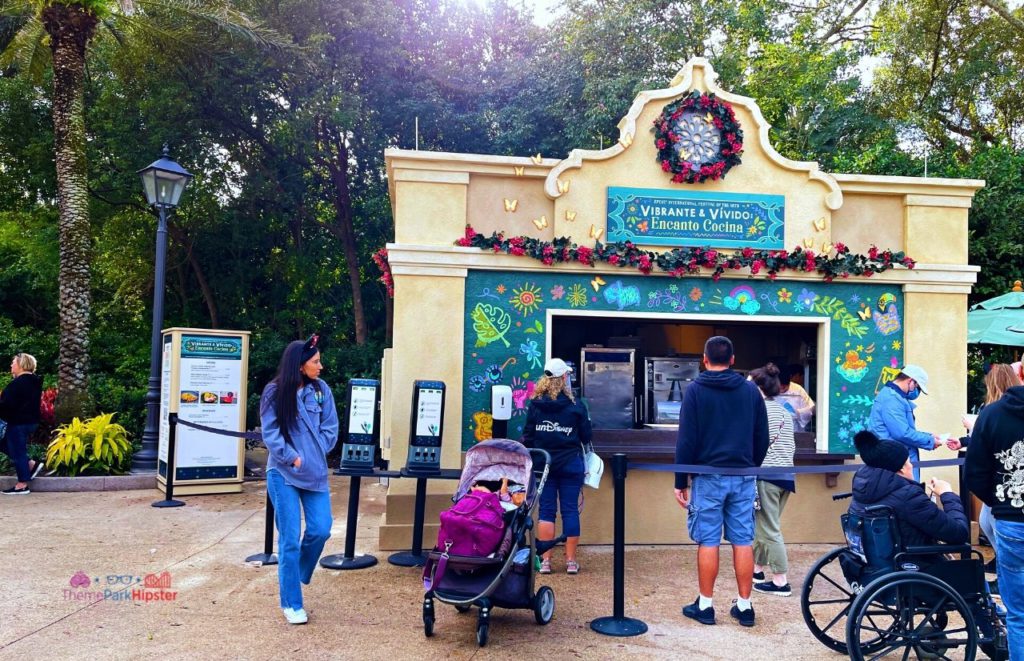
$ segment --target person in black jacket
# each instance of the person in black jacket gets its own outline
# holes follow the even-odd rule
[[[768,419],[764,400],[756,385],[730,369],[734,361],[733,345],[727,337],[715,336],[706,341],[703,359],[706,369],[686,390],[683,398],[675,457],[676,463],[721,468],[755,468],[763,464],[769,445]],[[729,613],[744,626],[754,626],[754,611],[750,602],[753,579],[754,504],[756,489],[755,476],[701,474],[694,478],[691,497],[688,474],[676,473],[675,497],[680,506],[687,510],[687,525],[691,539],[698,544],[698,572],[699,594],[697,600],[682,609],[684,615],[707,625],[716,624],[712,598],[719,567],[719,548],[723,534],[733,549],[733,561],[739,597]]]
[[[855,435],[854,443],[865,465],[856,472],[853,479],[853,499],[849,509],[851,513],[864,516],[868,506],[883,505],[891,509],[898,523],[901,542],[905,546],[933,545],[938,542],[953,544],[964,544],[970,540],[969,523],[959,497],[948,482],[933,477],[929,482],[932,492],[940,497],[942,508],[938,507],[928,496],[923,484],[914,481],[907,446],[900,442],[891,440],[880,440],[871,431],[863,430]]]
[[[561,510],[563,531],[566,536],[566,570],[568,574],[577,574],[579,570],[576,554],[580,534],[579,499],[585,472],[583,445],[590,443],[592,436],[591,422],[585,408],[574,400],[569,383],[571,369],[562,359],[554,358],[545,363],[544,374],[538,382],[528,410],[523,432],[523,442],[525,446],[546,450],[551,456],[547,485],[541,495],[539,506],[537,541],[554,540],[556,509]],[[540,574],[551,574],[551,550],[543,554]]]
[[[18,480],[15,486],[3,491],[4,495],[24,495],[30,493],[28,483],[36,477],[43,467],[43,462],[29,460],[27,452],[28,440],[40,422],[40,407],[42,391],[41,379],[34,374],[38,361],[28,353],[18,353],[13,358],[10,369],[14,378],[0,394],[0,419],[7,423],[6,432],[0,445],[0,449],[10,457],[15,466]]]
[[[974,424],[966,456],[965,479],[967,487],[991,508],[994,519],[997,573],[1000,593],[1007,611],[1007,626],[1011,659],[1024,659],[1024,386],[1016,386],[1008,389],[1001,399],[985,407]]]

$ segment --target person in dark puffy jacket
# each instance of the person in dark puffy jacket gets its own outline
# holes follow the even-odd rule
[[[959,497],[948,482],[934,478],[929,481],[930,490],[941,499],[941,508],[928,497],[923,484],[914,481],[908,450],[904,444],[893,440],[880,440],[872,432],[864,430],[855,435],[855,444],[865,464],[855,474],[853,480],[853,499],[849,509],[850,513],[864,516],[868,507],[878,505],[890,507],[898,523],[900,538],[904,546],[931,545],[936,543],[963,544],[969,542],[970,532],[969,524]]]
[[[541,495],[539,506],[537,541],[554,540],[556,510],[561,510],[563,531],[566,536],[566,570],[568,574],[577,574],[579,570],[576,554],[580,534],[579,499],[585,472],[583,445],[591,442],[592,428],[588,414],[584,407],[573,399],[568,376],[572,370],[562,359],[554,358],[545,363],[544,374],[539,380],[528,410],[523,432],[523,442],[526,446],[547,451],[551,457],[547,484]],[[540,574],[551,574],[551,550],[543,554]]]

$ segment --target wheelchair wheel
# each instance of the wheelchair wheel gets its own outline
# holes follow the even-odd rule
[[[846,626],[847,649],[852,661],[862,661],[868,653],[870,659],[889,658],[940,659],[974,661],[977,647],[977,630],[971,611],[965,600],[946,583],[927,574],[902,571],[886,575],[868,584],[854,600],[850,608]]]
[[[845,635],[846,618],[855,595],[846,580],[839,562],[840,554],[846,552],[846,548],[837,548],[819,559],[809,571],[804,581],[801,593],[801,610],[806,625],[812,634],[823,644],[830,649],[845,654],[847,650]]]

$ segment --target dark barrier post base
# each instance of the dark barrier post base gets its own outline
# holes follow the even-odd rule
[[[168,440],[168,458],[166,466],[166,485],[165,498],[159,501],[152,502],[151,506],[157,508],[168,508],[185,506],[185,502],[173,498],[174,484],[176,442],[176,428],[178,419],[178,415],[172,412],[168,416],[169,429]]]
[[[620,637],[634,636],[646,633],[649,627],[641,620],[624,617],[624,610],[625,496],[625,481],[627,470],[627,456],[622,453],[615,453],[612,458],[614,497],[614,543],[613,572],[613,615],[596,619],[591,622],[591,627],[595,632],[606,635]]]
[[[412,534],[412,547],[410,551],[396,553],[389,556],[388,562],[396,566],[409,567],[417,567],[424,566],[427,558],[422,549],[422,540],[427,480],[423,477],[417,477],[414,511],[414,522]]]
[[[355,542],[358,523],[358,509],[361,484],[361,475],[350,474],[350,481],[346,525],[346,536],[344,553],[325,556],[319,562],[320,566],[328,569],[339,570],[355,570],[368,568],[377,564],[377,558],[372,555],[355,556]],[[334,474],[345,474],[340,469]]]
[[[249,556],[244,560],[247,562],[254,563],[258,562],[262,565],[276,565],[278,562],[276,554],[270,554],[260,553]]]
[[[172,499],[163,499],[165,500],[156,501],[151,504],[152,507],[159,508],[165,508],[185,506],[185,502],[183,501]]]
[[[361,555],[347,558],[342,554],[336,554],[334,555],[326,556],[321,559],[319,564],[324,568],[336,570],[355,570],[368,568],[377,565],[378,561],[376,557],[372,555]]]
[[[258,562],[262,565],[278,565],[277,555],[273,553],[274,527],[275,511],[268,491],[265,506],[265,536],[263,553],[254,554],[247,557],[244,561],[252,563]]]
[[[608,616],[594,619],[589,626],[596,632],[606,635],[620,637],[626,637],[644,634],[648,631],[648,626],[642,621],[637,619],[624,617],[620,618],[612,616]]]

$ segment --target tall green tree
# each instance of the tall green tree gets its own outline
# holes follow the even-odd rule
[[[48,43],[52,78],[52,110],[60,240],[59,301],[60,336],[58,386],[60,393],[57,404],[61,420],[86,413],[88,406],[90,296],[90,237],[88,172],[84,102],[86,63],[89,48],[101,23],[117,41],[141,34],[153,39],[152,46],[169,41],[179,50],[185,34],[176,23],[186,16],[192,25],[215,26],[266,44],[269,35],[242,14],[219,2],[120,0],[27,0],[4,2],[0,7],[1,14],[23,20],[23,25],[0,56],[0,67],[16,64],[31,75],[39,76],[47,64],[44,44]]]

